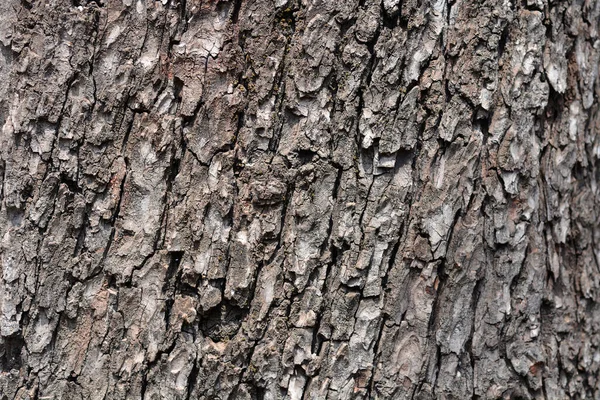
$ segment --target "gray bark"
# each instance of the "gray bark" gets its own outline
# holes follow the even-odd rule
[[[600,398],[600,157],[599,114],[600,0],[506,0],[312,0],[3,0],[0,4],[0,258],[0,399],[566,399]]]

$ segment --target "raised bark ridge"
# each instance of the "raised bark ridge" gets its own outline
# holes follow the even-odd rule
[[[0,216],[0,392],[3,399],[216,399],[394,399],[599,398],[600,336],[600,237],[598,84],[600,1],[493,0],[273,1],[161,0],[5,0],[0,3],[0,181],[2,185]]]

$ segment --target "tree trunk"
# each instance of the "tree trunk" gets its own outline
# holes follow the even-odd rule
[[[599,114],[600,0],[508,0],[313,0],[3,0],[0,4],[0,181],[2,185],[0,216],[0,399],[600,399],[600,119]]]

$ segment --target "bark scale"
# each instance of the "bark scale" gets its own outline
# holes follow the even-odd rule
[[[0,3],[0,94],[1,157],[0,256],[0,398],[5,399],[434,399],[555,399],[600,397],[600,228],[598,83],[600,2],[531,0],[358,0],[233,0],[6,0]]]

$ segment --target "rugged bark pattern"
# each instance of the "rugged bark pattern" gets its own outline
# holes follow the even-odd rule
[[[3,0],[0,4],[0,72],[1,180],[0,391],[2,399],[336,399],[369,398],[392,399],[600,398],[600,229],[598,80],[600,1],[496,0],[471,1],[421,0],[247,0]]]

